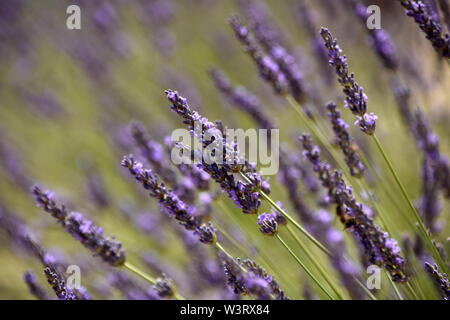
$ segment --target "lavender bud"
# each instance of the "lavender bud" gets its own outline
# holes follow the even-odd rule
[[[239,154],[238,145],[227,141],[223,136],[223,145],[225,158],[223,164],[214,162],[210,163],[201,157],[201,162],[198,166],[212,177],[228,195],[233,202],[247,214],[256,214],[260,206],[261,202],[260,196],[258,190],[263,187],[267,192],[269,186],[267,182],[263,183],[261,175],[255,170],[255,166],[242,159]],[[212,123],[206,118],[202,117],[196,112],[191,110],[185,98],[179,95],[177,91],[166,90],[167,97],[172,104],[171,109],[183,118],[189,129],[198,140],[203,143],[203,147],[207,147],[214,142],[206,141],[202,139],[203,134],[208,130],[212,129],[217,130],[224,136],[226,129],[221,122]],[[240,172],[245,174],[251,182],[236,181],[234,174]],[[195,130],[194,126],[197,121],[202,123],[200,130]],[[192,153],[197,150],[187,150]]]
[[[259,215],[257,224],[260,226],[259,230],[264,234],[268,235],[269,236],[273,236],[277,234],[278,232],[278,224],[276,219],[273,214],[266,213],[262,213],[264,214]]]
[[[172,280],[164,275],[160,278],[157,278],[156,281],[155,285],[153,287],[154,289],[161,298],[171,298],[175,296],[175,288]]]
[[[367,258],[370,263],[382,266],[389,272],[393,281],[398,282],[402,282],[407,281],[405,262],[404,258],[400,254],[400,249],[394,239],[390,238],[388,234],[380,229],[366,212],[363,205],[357,202],[352,192],[352,188],[346,184],[342,177],[342,173],[336,170],[332,171],[329,164],[320,160],[320,149],[313,144],[309,135],[303,134],[300,138],[305,149],[304,154],[313,164],[314,171],[316,172],[324,187],[328,190],[328,194],[330,198],[337,206],[337,213],[345,227],[351,231],[364,250]]]
[[[60,222],[63,223],[68,214],[68,213],[64,205],[61,205],[59,208],[53,199],[53,193],[47,190],[46,191],[42,191],[39,186],[35,185],[32,189],[32,192],[35,197],[36,204],[50,214],[56,219]]]
[[[213,223],[209,223],[207,224],[203,224],[196,229],[195,232],[199,237],[199,241],[203,243],[212,245],[216,243],[217,239],[216,230],[212,224]]]
[[[268,283],[271,290],[276,300],[289,300],[289,299],[285,294],[283,290],[280,287],[278,283],[272,276],[267,273],[265,269],[258,265],[257,263],[250,259],[246,259],[242,261],[242,265],[248,270],[254,274]]]

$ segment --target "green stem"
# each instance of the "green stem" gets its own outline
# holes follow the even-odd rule
[[[305,254],[310,261],[311,261],[322,277],[327,282],[330,287],[334,292],[339,299],[342,300],[343,298],[342,294],[339,291],[329,278],[331,278],[326,273],[321,265],[320,265],[311,252],[301,241],[292,229],[292,227],[288,224],[286,227],[291,236],[292,236],[301,249]]]
[[[318,280],[311,272],[306,266],[297,256],[290,248],[282,238],[277,234],[276,235],[277,238],[281,243],[288,251],[291,255],[301,267],[308,275],[320,288],[331,300],[335,300],[332,296],[323,286]]]
[[[155,285],[156,281],[155,279],[144,272],[140,270],[129,262],[125,262],[124,267],[134,273],[140,277],[144,279],[148,282],[153,285]]]
[[[146,273],[142,271],[138,268],[132,264],[128,262],[124,262],[126,263],[122,266],[125,268],[142,278],[151,284],[154,285],[156,284],[156,280],[152,277],[150,276]],[[174,294],[175,299],[180,300],[185,300],[185,298],[179,294],[175,292],[175,296]]]
[[[447,270],[447,268],[435,246],[429,236],[426,228],[421,218],[409,197],[404,186],[401,182],[393,166],[376,135],[372,135],[372,136],[377,148],[385,162],[395,181],[401,191],[402,195],[407,203],[410,209],[413,213],[414,217],[418,224],[419,228],[423,235],[423,238],[427,241],[429,248],[433,253],[433,255],[436,261],[443,270]]]
[[[414,299],[419,300],[420,300],[416,293],[415,294],[415,290],[414,290],[409,282],[410,281],[406,282],[406,285],[409,290],[414,297]]]
[[[398,288],[391,278],[387,271],[385,269],[385,273],[393,288],[396,294],[399,299],[400,300],[404,300]]]
[[[216,242],[215,245],[218,249],[224,253],[229,259],[234,260],[234,257],[226,251],[222,245],[218,242]]]
[[[270,198],[266,193],[261,190],[259,190],[260,195],[261,194],[263,198],[269,202],[271,206],[279,212],[290,222],[299,230],[310,240],[322,251],[327,254],[329,254],[329,251],[316,239],[305,229],[287,213]],[[244,173],[240,172],[239,172],[242,177],[249,183],[251,183],[251,181]]]
[[[370,291],[357,277],[354,277],[355,280],[366,293],[372,300],[378,300]]]
[[[254,242],[248,238],[246,238],[246,242],[256,251],[261,260],[269,269],[272,274],[276,274],[278,269],[275,265],[273,265],[269,257],[265,254],[263,250],[259,250]],[[222,211],[226,212],[229,217],[233,220],[236,226],[240,227],[241,231],[245,234],[244,229],[240,225],[240,224],[236,219],[231,211],[225,204],[221,199],[217,202]],[[226,238],[234,244],[240,250],[243,255],[246,255],[249,249],[244,248],[238,241],[231,236],[224,232],[223,228],[218,231],[224,234]],[[292,286],[292,282],[288,281],[283,273],[277,275],[286,285],[284,285],[294,291],[295,290]]]

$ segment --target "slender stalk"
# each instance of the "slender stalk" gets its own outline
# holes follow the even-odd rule
[[[431,250],[436,261],[443,270],[447,270],[447,267],[433,243],[421,218],[409,197],[404,186],[400,180],[393,166],[376,135],[372,135],[372,136],[377,148],[390,171],[393,176],[396,183],[400,189],[403,196],[409,207],[413,213],[415,219],[418,224],[419,228],[423,235],[423,238],[427,240],[428,245]]]
[[[218,242],[216,242],[215,245],[216,246],[218,250],[222,251],[229,259],[234,260],[234,258],[231,254],[227,252],[225,248]]]
[[[278,268],[273,264],[268,256],[264,252],[264,250],[259,250],[254,242],[247,238],[247,243],[255,249],[262,262],[268,267],[272,274],[277,274]],[[240,223],[236,219],[233,214],[221,199],[217,202],[222,211],[227,213],[230,218],[234,221],[235,225],[239,227]],[[248,249],[246,249],[235,239],[229,235],[224,234],[228,240],[233,242],[236,245],[243,255],[247,255]],[[288,280],[283,273],[276,275],[285,283],[285,287],[289,287],[293,292],[296,289],[292,287],[292,282]],[[245,234],[244,230],[241,227],[241,231]],[[223,230],[217,229],[222,233],[223,233]]]
[[[281,243],[288,251],[291,255],[301,267],[309,276],[320,288],[331,300],[335,300],[332,295],[328,292],[318,280],[311,272],[306,266],[297,256],[280,236],[279,234],[275,234],[277,238]]]
[[[234,257],[229,253],[226,250],[219,242],[216,242],[215,245],[218,250],[223,252],[227,257],[233,261],[235,261]],[[239,264],[238,264],[240,268],[243,272],[247,272],[247,270]]]
[[[372,300],[378,300],[370,291],[357,277],[354,277],[355,280],[366,293]]]
[[[396,294],[399,299],[400,300],[404,300],[404,299],[399,290],[397,286],[393,281],[387,271],[385,270],[386,275],[394,290]]]
[[[138,268],[132,264],[126,261],[123,267],[127,269],[145,280],[151,284],[154,285],[156,284],[156,280],[152,277],[150,276],[146,273],[142,271]],[[180,300],[186,300],[185,298],[176,292],[175,291],[175,296],[174,294],[175,299]]]
[[[223,228],[219,227],[217,223],[215,223],[215,226],[218,231],[223,235],[225,239],[229,241],[243,254],[244,254],[248,251],[246,249]]]
[[[129,262],[125,262],[124,267],[135,274],[142,278],[148,282],[153,285],[155,285],[156,281],[155,279],[139,269],[130,263]]]
[[[302,251],[304,252],[307,257],[313,264],[323,278],[334,292],[339,299],[342,300],[343,298],[342,294],[339,291],[329,278],[329,277],[326,273],[323,268],[318,262],[309,249],[305,246],[292,229],[292,228],[288,223],[287,228],[287,229],[290,234],[294,239],[299,246]]]
[[[370,190],[364,180],[355,179],[347,174],[344,163],[334,150],[330,142],[325,138],[319,130],[320,129],[317,122],[311,122],[302,111],[301,107],[292,97],[288,96],[287,99],[290,104],[301,118],[309,130],[318,138],[320,143],[321,143],[342,169],[344,175],[349,181],[351,185],[357,186],[361,190]],[[393,167],[382,148],[380,143],[375,134],[374,133],[373,137],[388,166],[396,181],[402,190],[403,195],[414,213],[424,234],[431,245],[436,259],[440,262],[439,265],[444,264],[437,250],[428,235],[421,219],[412,203],[409,199],[404,188],[394,170]],[[369,191],[369,196],[372,204],[379,213],[384,212],[379,207],[377,203]],[[383,183],[381,183],[384,191],[396,206],[396,202],[392,198],[390,193],[385,188]],[[374,176],[377,176],[365,157],[364,155],[363,158],[366,166],[373,172]],[[400,299],[402,299],[398,289],[390,277],[388,277]],[[380,217],[381,221],[387,231],[387,229],[381,214]],[[401,209],[400,211],[403,216],[403,212]],[[406,221],[410,222],[408,218]]]
[[[407,287],[416,300],[420,300],[416,293],[415,294],[415,290],[414,290],[409,282],[409,280],[406,284]]]
[[[269,202],[271,206],[279,212],[290,222],[299,230],[310,240],[322,251],[327,254],[329,254],[329,251],[316,239],[305,229],[286,212],[275,203],[266,193],[259,189],[259,193],[263,196],[262,197]],[[247,182],[251,182],[248,178],[244,173],[240,172],[240,174]]]

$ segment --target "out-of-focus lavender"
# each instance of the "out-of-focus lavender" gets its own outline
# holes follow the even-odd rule
[[[108,238],[103,235],[103,230],[99,227],[94,225],[92,221],[86,219],[81,213],[75,212],[68,213],[64,205],[58,206],[53,199],[53,194],[48,191],[42,191],[39,186],[34,186],[32,192],[35,197],[37,205],[47,212],[51,214],[65,230],[95,254],[99,256],[107,263],[113,266],[122,266],[125,262],[125,251],[122,247],[122,244],[113,238]],[[49,270],[48,277],[54,278],[54,272]]]
[[[0,259],[4,265],[0,277],[0,298],[20,298],[75,300],[106,299],[149,300],[218,299],[268,300],[307,299],[449,299],[448,263],[448,200],[450,196],[447,125],[449,28],[450,12],[448,0],[378,0],[373,3],[360,0],[278,1],[254,0],[221,1],[123,0],[74,1],[81,9],[81,29],[70,30],[66,1],[51,0],[41,3],[19,0],[0,3]],[[279,147],[278,172],[270,176],[262,176],[266,162],[247,153],[268,142],[245,137],[245,146],[226,139],[229,129],[269,129],[268,153]],[[386,270],[389,282],[382,272],[380,290],[366,288],[372,277],[368,267],[373,264]],[[368,28],[368,19],[377,19],[365,7],[374,4],[381,8],[381,29]],[[79,266],[82,286],[73,288],[68,267]],[[61,202],[50,192],[33,186],[39,182],[54,186]],[[333,102],[343,100],[353,114],[341,112]],[[189,132],[178,141],[172,133],[181,129]],[[176,155],[195,163],[174,163]],[[213,157],[223,150],[225,164]],[[40,208],[53,217],[57,223],[39,213]],[[120,241],[103,233],[103,229],[117,235]],[[356,128],[346,125],[356,115]],[[384,153],[375,147],[376,141],[383,143]],[[335,72],[341,88],[332,85]],[[202,152],[215,147],[214,155]],[[397,194],[405,189],[405,201]],[[311,137],[320,141],[320,150]],[[306,131],[299,143],[297,136]],[[89,214],[74,212],[71,207]]]
[[[450,59],[450,36],[448,33],[444,33],[440,24],[435,18],[434,20],[431,12],[431,14],[424,3],[420,0],[398,0],[402,6],[406,9],[406,14],[414,19],[414,20],[418,25],[421,30],[425,33],[427,39],[430,41],[437,53],[447,59]]]

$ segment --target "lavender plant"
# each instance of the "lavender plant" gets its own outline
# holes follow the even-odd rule
[[[286,300],[291,299],[449,299],[448,253],[450,179],[447,120],[449,70],[441,62],[449,59],[448,0],[405,0],[380,2],[382,29],[368,29],[367,20],[373,18],[362,1],[202,1],[201,6],[164,0],[129,2],[102,0],[78,2],[83,16],[81,32],[64,32],[50,2],[36,6],[28,1],[6,1],[0,5],[0,69],[2,73],[0,111],[0,256],[3,266],[0,276],[0,299],[19,298],[74,300],[107,299],[145,300],[200,299]],[[259,144],[247,137],[245,146],[227,137],[230,128],[252,133],[261,128],[280,137],[280,147],[269,138],[269,151],[279,151],[278,170],[271,176],[263,176],[264,158],[248,156]],[[73,288],[67,272],[69,265],[80,267],[82,286]],[[66,206],[35,182],[50,184],[69,200]],[[430,48],[416,45],[422,33],[438,54],[430,55]],[[30,198],[55,221],[39,215]],[[177,140],[177,133],[186,129],[191,140]],[[121,241],[106,235],[100,226],[115,233]],[[380,281],[380,288],[369,287],[372,278]],[[332,86],[335,72],[340,88]],[[69,209],[82,208],[89,216]],[[190,162],[175,162],[175,155]],[[414,30],[407,16],[420,28]],[[339,110],[341,102],[350,113]],[[354,117],[356,126],[346,124]],[[396,14],[404,8],[406,15]],[[54,221],[65,231],[55,228]]]

